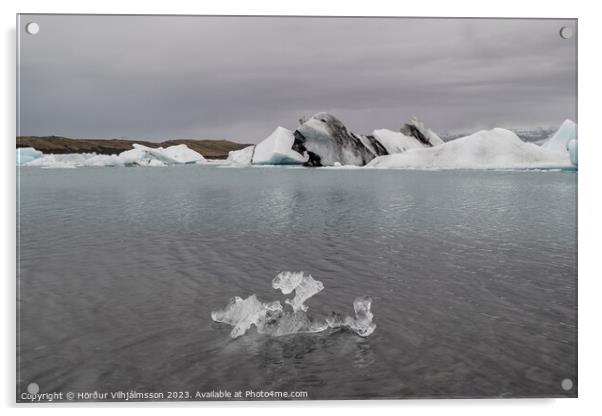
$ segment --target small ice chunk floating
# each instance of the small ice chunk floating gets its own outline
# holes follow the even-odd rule
[[[371,297],[357,297],[353,303],[355,316],[351,317],[335,313],[323,320],[313,318],[307,314],[308,306],[304,302],[324,289],[322,282],[316,280],[310,275],[303,272],[290,272],[286,271],[278,274],[272,281],[272,287],[287,295],[295,291],[295,296],[291,299],[286,298],[285,303],[288,307],[283,306],[280,301],[262,302],[254,294],[244,299],[238,296],[231,299],[224,309],[211,312],[212,321],[229,324],[233,327],[230,335],[233,339],[244,335],[254,324],[258,333],[277,336],[301,333],[315,333],[324,331],[328,329],[348,329],[360,336],[366,337],[372,334],[376,328],[371,311]]]

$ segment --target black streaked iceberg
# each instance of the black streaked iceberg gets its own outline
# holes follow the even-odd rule
[[[306,119],[295,131],[293,149],[299,153],[308,155],[308,166],[334,166],[336,162],[345,165],[352,165],[363,166],[375,157],[378,152],[385,151],[381,148],[367,145],[368,139],[364,141],[357,135],[349,131],[343,123],[331,114],[325,113],[319,113]]]
[[[568,150],[568,143],[573,140],[577,140],[577,126],[572,120],[566,119],[562,124],[556,132],[542,145],[542,149],[543,148],[554,151],[563,152]]]

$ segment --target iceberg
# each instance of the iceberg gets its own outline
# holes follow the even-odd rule
[[[190,149],[184,144],[176,145],[165,148],[152,148],[138,144],[134,144],[132,149],[122,152],[118,155],[108,155],[92,153],[58,154],[42,155],[40,157],[21,164],[25,166],[35,166],[49,168],[101,167],[116,166],[144,166],[155,167],[171,165],[197,163],[206,163],[205,159],[201,154]]]
[[[297,164],[304,164],[308,159],[293,149],[294,137],[293,132],[285,128],[279,126],[273,131],[271,135],[255,146],[254,152],[252,156],[252,163],[258,165],[274,165]]]
[[[414,118],[402,126],[399,132],[383,129],[376,130],[370,135],[358,135],[348,130],[342,122],[332,115],[327,113],[318,113],[311,117],[300,120],[301,124],[294,133],[295,139],[293,149],[302,154],[307,154],[308,158],[307,166],[364,166],[376,157],[403,152],[409,149],[435,146],[444,143],[432,130],[426,128],[423,123]]]
[[[135,143],[133,145],[134,149],[126,151],[121,153],[120,156],[128,159],[129,160],[133,157],[143,161],[142,165],[148,165],[148,161],[152,159],[162,162],[165,164],[183,164],[204,162],[205,158],[200,153],[196,152],[189,148],[184,144],[176,145],[165,148],[153,148]]]
[[[119,166],[166,166],[166,162],[167,158],[163,157],[160,151],[157,152],[147,151],[148,147],[140,145],[134,144],[132,149],[120,153],[114,160]],[[100,160],[105,159],[101,157]]]
[[[572,164],[576,166],[578,165],[578,141],[576,140],[570,140],[567,146],[569,152],[569,156]]]
[[[444,143],[444,141],[435,133],[432,130],[425,127],[424,124],[415,117],[411,117],[413,118],[401,128],[400,132],[406,136],[413,137],[422,143],[428,146],[436,146]]]
[[[78,166],[106,167],[115,166],[125,166],[123,159],[118,155],[91,154],[90,153],[90,157],[84,159],[82,163]]]
[[[179,164],[177,163],[184,164],[202,163],[207,160],[199,153],[191,149],[185,144],[176,145],[170,146],[164,149],[162,153],[173,161],[172,163]]]
[[[567,152],[562,153],[548,150],[532,143],[523,142],[517,135],[508,130],[500,128],[482,131],[429,148],[410,149],[402,153],[378,157],[369,163],[366,167],[392,169],[514,169],[547,168],[568,168],[572,166]]]
[[[278,336],[302,333],[316,333],[331,329],[337,330],[347,329],[362,337],[366,337],[372,334],[377,326],[373,322],[373,315],[370,310],[372,300],[368,297],[360,297],[355,299],[354,304],[355,317],[350,317],[335,313],[330,317],[325,319],[313,318],[307,312],[309,308],[303,302],[323,290],[323,283],[302,272],[281,272],[272,280],[272,287],[280,291],[284,294],[296,293],[293,299],[286,299],[284,304],[290,306],[286,309],[279,301],[265,302],[260,301],[254,294],[244,299],[240,297],[235,297],[222,309],[211,312],[211,317],[213,321],[227,324],[233,327],[230,333],[231,338],[237,338],[245,334],[252,326],[256,327],[258,333],[273,336]]]
[[[16,148],[16,161],[17,165],[23,165],[28,163],[43,156],[43,152],[39,151],[32,147],[28,147],[24,148]]]
[[[417,140],[412,136],[406,136],[405,134],[386,129],[373,130],[372,136],[376,138],[381,145],[385,148],[388,154],[402,153],[410,149],[427,147],[427,145]]]
[[[227,159],[230,163],[238,165],[250,165],[253,157],[254,149],[255,151],[255,146],[249,146],[239,150],[233,151],[229,151]]]
[[[280,289],[283,294],[288,294],[295,290],[295,296],[292,300],[286,299],[284,303],[291,305],[294,312],[301,311],[306,312],[308,308],[304,303],[307,299],[324,289],[322,282],[314,280],[311,275],[306,275],[302,272],[282,272],[275,277],[272,283],[272,287],[275,289]]]
[[[334,313],[326,320],[329,327],[332,328],[346,328],[350,329],[362,337],[366,337],[370,335],[374,332],[376,325],[372,322],[373,316],[371,309],[372,298],[368,297],[359,297],[355,299],[353,304],[355,313],[355,317],[342,317],[340,314]]]
[[[546,141],[541,147],[551,151],[564,152],[568,151],[568,144],[573,140],[577,141],[577,126],[572,120],[566,119],[562,124],[558,130],[554,134],[551,138]]]
[[[311,117],[300,120],[300,124],[294,132],[282,127],[277,127],[268,137],[258,144],[239,150],[229,152],[227,160],[219,163],[231,167],[254,165],[300,165],[350,168],[356,166],[364,166],[376,157],[403,152],[412,149],[430,147],[443,143],[439,137],[415,118],[401,127],[399,132],[384,129],[376,130],[370,135],[356,135],[334,116],[326,113],[318,113]],[[201,154],[189,148],[184,144],[156,148],[134,143],[132,149],[124,151],[117,155],[92,154],[77,154],[45,155],[32,148],[18,151],[18,161],[21,165],[60,168],[88,166],[161,166],[197,163],[215,163],[206,160]]]
[[[48,168],[74,168],[80,166],[85,166],[86,161],[97,155],[90,153],[85,154],[45,154],[41,157],[24,164],[24,166],[32,166]]]
[[[480,131],[471,135],[445,142],[434,132],[414,117],[397,131],[377,129],[368,135],[353,134],[337,117],[327,113],[318,113],[310,117],[303,118],[294,132],[278,126],[268,137],[258,144],[230,152],[226,161],[210,161],[184,144],[155,148],[135,143],[132,148],[117,155],[89,154],[44,154],[33,148],[17,148],[17,164],[24,166],[37,166],[51,168],[67,168],[85,166],[161,166],[202,163],[230,167],[257,165],[298,165],[345,169],[364,167],[394,169],[574,169],[578,162],[577,124],[566,119],[555,134],[542,145],[524,142],[513,132],[499,128]]]
[[[363,166],[375,157],[374,150],[369,149],[359,136],[349,131],[343,123],[331,114],[325,113],[318,113],[303,121],[294,134],[294,144],[293,149],[300,153],[308,155],[308,166],[334,166],[336,162],[345,165],[356,165]]]

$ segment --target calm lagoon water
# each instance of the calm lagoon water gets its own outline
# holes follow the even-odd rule
[[[213,166],[177,166],[164,168],[94,168],[60,169],[20,168],[20,217],[17,394],[35,381],[43,392],[137,391],[142,392],[241,390],[307,391],[309,399],[413,398],[422,397],[574,397],[577,393],[577,245],[576,172],[441,171],[437,172],[290,168],[221,168]],[[224,307],[231,297],[256,294],[261,301],[284,300],[284,296],[271,288],[271,281],[279,271],[307,271],[326,288],[308,301],[310,315],[323,316],[334,310],[351,315],[355,296],[371,295],[376,331],[366,339],[349,332],[291,335],[277,338],[258,334],[253,330],[237,340],[229,339],[230,326],[211,322],[210,311]],[[560,387],[564,378],[572,379],[574,388],[567,392]]]

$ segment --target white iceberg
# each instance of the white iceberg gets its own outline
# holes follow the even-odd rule
[[[517,135],[507,129],[496,128],[491,130],[481,131],[434,147],[418,149],[412,149],[402,153],[379,157],[370,162],[367,167],[377,168],[418,169],[519,169],[542,168],[568,168],[572,166],[567,152],[562,153],[548,150],[532,143],[523,142]]]
[[[244,149],[233,151],[229,151],[227,161],[237,165],[249,165],[251,164],[255,147],[254,145],[243,148]]]
[[[376,157],[403,152],[409,149],[417,148],[430,147],[444,143],[432,130],[426,128],[423,123],[414,118],[402,126],[399,132],[383,129],[376,130],[370,135],[359,135],[352,132],[338,119],[329,113],[317,113],[311,117],[300,119],[301,123],[294,133],[295,140],[293,149],[308,156],[307,166],[328,166],[347,165],[364,166]]]
[[[280,126],[275,129],[271,135],[255,146],[254,152],[252,156],[252,163],[259,165],[272,165],[295,164],[303,164],[308,158],[291,149],[294,142],[294,134],[289,130]]]
[[[28,163],[43,156],[43,152],[39,151],[32,147],[28,147],[24,148],[16,148],[16,161],[17,165],[23,165]]]
[[[134,148],[120,153],[119,155],[108,155],[92,153],[54,154],[42,155],[42,156],[22,164],[25,166],[35,166],[49,168],[69,168],[82,167],[135,166],[144,166],[157,167],[171,165],[195,163],[206,163],[205,159],[201,154],[190,149],[184,144],[176,145],[165,148],[152,148],[138,144],[133,144]]]
[[[214,321],[231,325],[233,328],[230,334],[232,338],[236,338],[242,335],[254,324],[260,331],[263,328],[267,315],[276,311],[282,311],[282,306],[279,301],[267,303],[260,302],[254,294],[247,298],[243,299],[237,296],[231,299],[229,303],[224,309],[212,312],[211,316]]]
[[[374,143],[369,142],[369,137],[361,137],[348,130],[342,122],[333,115],[326,113],[318,113],[310,117],[299,120],[303,123],[296,128],[295,147],[307,155],[308,165],[313,166],[334,166],[334,164],[363,166],[375,157],[375,150]]]
[[[343,317],[339,314],[333,313],[326,321],[330,328],[346,328],[350,329],[362,337],[366,337],[372,334],[376,328],[376,325],[372,322],[373,318],[373,315],[371,311],[371,305],[372,299],[369,297],[359,297],[355,299],[353,304],[355,313],[355,317]]]
[[[401,133],[407,136],[410,136],[415,138],[428,146],[435,146],[445,143],[434,131],[425,127],[424,124],[415,117],[411,117],[413,118],[400,129]]]
[[[555,132],[553,136],[545,142],[542,146],[542,148],[553,151],[562,152],[568,152],[568,145],[570,141],[578,139],[577,134],[577,125],[573,121],[566,119],[562,124],[559,129]]]

